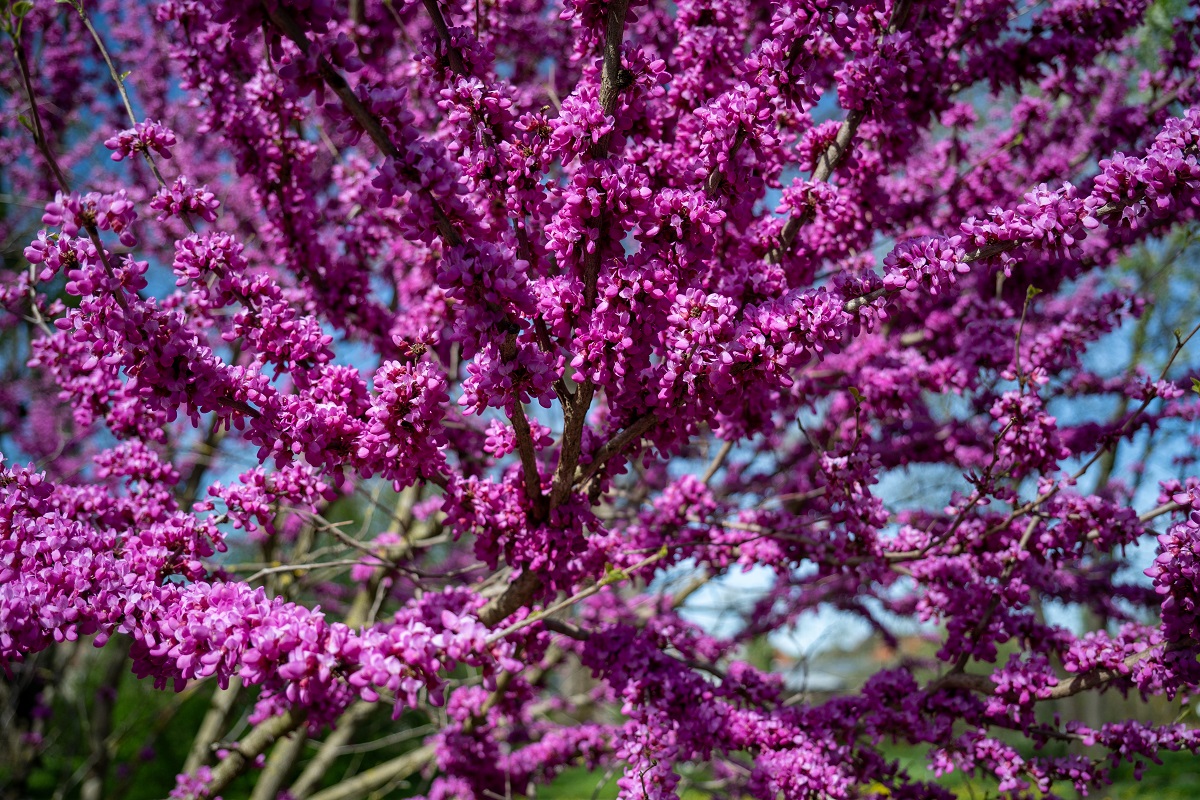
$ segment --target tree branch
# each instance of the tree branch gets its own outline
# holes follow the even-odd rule
[[[622,85],[620,74],[622,69],[621,52],[629,0],[610,0],[607,6],[601,87],[599,95],[600,104],[605,114],[611,116],[615,113]],[[590,151],[592,158],[599,159],[607,156],[612,132],[604,136],[593,145]]]
[[[610,460],[619,455],[633,442],[639,438],[658,422],[659,418],[656,412],[647,412],[636,419],[628,426],[607,442],[596,452],[591,463],[575,477],[575,484],[580,485],[588,483]]]
[[[453,46],[450,31],[441,10],[438,0],[423,0],[423,4],[432,21],[437,32],[446,47],[449,65],[454,72],[460,75],[465,75],[466,71],[461,52]]]
[[[302,728],[293,732],[287,737],[277,742],[268,757],[265,765],[256,782],[249,800],[275,800],[285,780],[302,753],[308,738],[306,730]]]
[[[298,729],[305,721],[303,714],[297,711],[290,710],[281,715],[269,718],[258,725],[234,747],[230,748],[228,755],[212,769],[211,777],[207,784],[208,796],[216,796],[237,777],[260,755],[278,739]]]
[[[515,632],[547,618],[597,593],[607,586],[628,578],[631,574],[664,558],[669,553],[665,545],[662,549],[626,570],[615,570],[592,585],[563,600],[558,603],[530,615],[524,619],[488,637],[487,643],[492,644]]]
[[[340,754],[340,749],[350,741],[360,722],[376,709],[376,704],[360,700],[353,704],[338,718],[333,730],[321,745],[316,754],[307,764],[299,777],[288,790],[288,795],[295,800],[306,800],[311,794],[330,767]]]
[[[575,482],[574,477],[581,451],[583,430],[596,387],[588,380],[579,386],[572,399],[563,403],[564,427],[559,459],[553,475],[548,509],[557,508],[569,498]],[[620,50],[623,39],[628,0],[612,0],[608,6],[600,103],[606,114],[612,114],[615,110],[621,88],[620,74],[621,70]],[[540,590],[542,583],[537,575],[525,571],[500,597],[493,599],[481,612],[481,618],[493,625],[525,605]],[[606,223],[603,211],[599,220],[600,237],[592,251],[586,255],[584,266],[584,309],[594,306],[599,269],[603,259]],[[597,159],[607,157],[609,141],[607,134],[590,149],[590,155]]]
[[[323,56],[317,55],[316,60],[319,75],[334,93],[383,154],[403,163],[403,157],[373,113],[363,105],[345,79]],[[274,25],[306,55],[310,55],[311,45],[303,29],[289,11],[281,5],[264,4],[263,8]],[[439,233],[448,244],[455,246],[462,244],[461,236],[434,196],[426,189],[419,189],[420,193],[431,204]]]
[[[365,796],[370,792],[394,781],[402,780],[418,771],[433,758],[436,749],[431,745],[424,745],[419,748],[363,772],[353,778],[341,782],[336,785],[311,796],[311,800],[356,800]]]
[[[199,767],[206,763],[212,751],[212,746],[219,738],[224,729],[231,710],[241,689],[241,679],[236,677],[231,679],[227,688],[216,688],[207,711],[198,729],[182,769],[185,774],[194,774]]]
[[[867,107],[850,110],[837,132],[833,141],[817,158],[810,180],[817,183],[827,181],[849,152],[855,136],[867,113]],[[769,263],[779,263],[791,249],[801,228],[813,219],[816,211],[810,207],[798,214],[789,217],[780,235],[777,245],[768,251],[767,259]],[[886,33],[895,33],[907,20],[911,0],[897,0]]]
[[[1150,649],[1124,658],[1124,669],[1100,668],[1077,674],[1055,685],[1045,697],[1038,697],[1038,701],[1063,699],[1100,686],[1128,675],[1134,666],[1148,658],[1186,649],[1195,645],[1192,640],[1174,643],[1161,650]],[[951,672],[931,682],[925,691],[929,693],[942,689],[962,689],[990,695],[996,694],[997,685],[990,676],[964,672]]]

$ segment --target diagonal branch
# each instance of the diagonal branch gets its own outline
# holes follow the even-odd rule
[[[833,142],[820,155],[813,171],[811,180],[815,182],[826,182],[849,152],[851,145],[859,127],[866,115],[866,109],[853,109],[840,127]],[[807,206],[800,213],[791,215],[785,224],[777,244],[768,251],[767,259],[769,263],[779,263],[791,249],[801,229],[815,217],[815,208]]]
[[[236,778],[244,772],[257,757],[262,754],[278,739],[300,728],[305,722],[304,715],[298,711],[288,711],[281,715],[269,718],[255,727],[235,746],[231,748],[225,758],[212,769],[211,777],[206,786],[209,796],[217,796]]]
[[[827,181],[849,152],[854,139],[868,109],[864,107],[850,111],[829,146],[818,156],[810,179],[817,183]],[[768,251],[767,258],[768,263],[779,263],[791,249],[801,228],[815,217],[815,209],[808,207],[800,213],[792,215],[786,222],[776,245]],[[897,0],[886,34],[893,34],[906,22],[912,0]]]
[[[423,4],[432,21],[434,26],[446,49],[448,62],[452,70],[459,75],[466,75],[466,70],[462,55],[458,48],[454,47],[449,29],[439,4],[438,0],[423,0]]]
[[[390,138],[378,119],[359,99],[342,75],[319,53],[316,57],[318,73],[326,84],[338,96],[342,103],[383,154],[398,161],[403,162],[403,156]],[[311,45],[304,31],[290,11],[281,5],[264,4],[264,8],[272,23],[307,56],[311,55]],[[427,189],[421,188],[420,192],[433,209],[439,233],[448,244],[455,246],[462,244],[462,237],[435,197]]]
[[[371,792],[394,782],[406,778],[419,770],[435,756],[435,748],[431,745],[423,745],[422,747],[383,763],[311,796],[311,800],[349,800],[366,797]]]

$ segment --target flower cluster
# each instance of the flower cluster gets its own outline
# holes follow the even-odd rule
[[[159,212],[158,220],[163,221],[170,217],[181,217],[192,213],[209,222],[214,222],[220,203],[212,192],[205,186],[197,187],[190,184],[185,176],[181,176],[169,187],[162,187],[149,203],[151,209]]]
[[[137,153],[148,153],[152,151],[165,159],[171,159],[171,149],[177,142],[175,135],[172,131],[157,121],[148,120],[134,124],[133,128],[127,129],[106,140],[104,144],[110,150],[114,151],[111,157],[113,161],[121,161]]]
[[[47,205],[41,221],[46,225],[60,228],[65,235],[72,237],[78,235],[81,229],[110,230],[117,234],[122,244],[130,248],[137,244],[137,237],[133,234],[132,226],[137,217],[135,206],[123,189],[111,194],[92,192],[85,195],[57,193],[54,201]]]

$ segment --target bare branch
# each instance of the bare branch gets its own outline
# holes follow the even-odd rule
[[[231,679],[228,687],[215,689],[209,708],[198,729],[182,769],[185,774],[193,774],[201,766],[206,763],[212,751],[212,745],[219,739],[228,719],[231,710],[241,689],[241,679],[236,677]]]
[[[321,745],[316,754],[307,764],[301,774],[288,790],[288,795],[296,800],[304,800],[310,796],[319,782],[353,736],[360,722],[376,709],[376,704],[360,700],[352,705],[338,718],[333,730]]]
[[[305,723],[305,718],[300,712],[288,711],[279,716],[272,717],[259,724],[234,746],[230,748],[227,756],[212,769],[211,778],[206,785],[210,796],[216,796],[248,767],[258,756],[262,754],[278,739],[296,730]]]
[[[267,759],[266,763],[255,784],[249,800],[275,800],[284,781],[302,753],[308,738],[306,729],[301,729],[293,732],[287,737],[276,743]]]
[[[363,772],[353,778],[345,780],[329,788],[311,796],[311,800],[348,800],[364,797],[369,793],[394,781],[401,780],[418,771],[433,758],[436,749],[431,745],[424,745],[419,748]]]

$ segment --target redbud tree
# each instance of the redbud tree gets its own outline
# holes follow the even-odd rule
[[[1118,766],[1200,748],[1187,719],[1090,721],[1060,711],[1072,695],[1132,696],[1182,709],[1200,686],[1200,489],[1195,454],[1196,231],[1200,204],[1200,23],[1195,7],[1141,0],[422,0],[3,1],[0,370],[0,664],[4,796],[346,799],[418,794],[431,800],[533,797],[567,770],[588,771],[624,798],[949,798],[946,773],[972,775],[1006,798],[1103,787]],[[752,646],[806,626],[821,608],[864,619],[886,643],[906,629],[929,645],[840,693],[793,691]],[[760,588],[718,628],[693,613],[707,589],[749,570]]]

